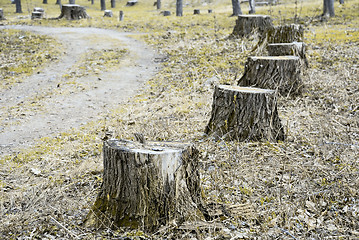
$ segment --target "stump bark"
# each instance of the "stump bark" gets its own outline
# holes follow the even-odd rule
[[[299,42],[303,42],[304,38],[304,30],[303,26],[294,24],[289,24],[291,25],[283,25],[274,27],[270,29],[268,29],[267,37],[268,43],[286,43]]]
[[[214,92],[211,117],[205,131],[207,134],[216,136],[227,140],[248,141],[273,141],[284,140],[284,132],[278,115],[275,91],[266,89],[253,88],[225,85],[220,85],[216,87]]]
[[[4,16],[3,10],[4,9],[0,8],[0,20],[6,20]]]
[[[294,42],[292,43],[275,43],[269,44],[267,45],[267,49],[269,56],[284,56],[291,55],[300,57],[301,63],[302,65],[309,66],[308,61],[306,57],[305,50],[305,44],[302,42]]]
[[[192,146],[184,144],[149,142],[145,144],[122,140],[109,140],[104,143],[104,173],[102,186],[91,212],[88,216],[85,224],[89,226],[106,227],[120,227],[141,228],[148,231],[156,230],[160,226],[174,221],[178,223],[189,220],[202,219],[203,215],[201,211],[202,204],[198,166],[198,151]]]
[[[279,93],[284,96],[295,96],[300,94],[302,90],[303,85],[300,76],[300,61],[299,57],[295,56],[253,56],[248,58],[245,67],[244,75],[242,77],[238,82],[238,86],[247,86],[269,89],[275,90]]]
[[[84,7],[79,5],[73,4],[64,4],[61,9],[61,13],[58,19],[65,18],[68,20],[76,20],[85,18],[89,18]]]
[[[239,15],[236,21],[236,24],[232,33],[231,36],[236,37],[246,37],[250,35],[255,31],[257,31],[261,35],[265,34],[268,30],[273,28],[273,24],[271,19],[270,16],[262,15]]]

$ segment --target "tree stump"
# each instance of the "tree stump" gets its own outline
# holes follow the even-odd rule
[[[302,42],[295,42],[291,43],[275,43],[269,44],[267,45],[267,49],[269,56],[282,56],[291,55],[300,57],[301,63],[303,65],[308,66],[308,61],[305,54],[305,44]]]
[[[104,17],[113,17],[113,13],[112,10],[105,10],[104,13]]]
[[[121,11],[119,11],[119,21],[123,21],[124,17],[124,13],[121,9]]]
[[[200,9],[194,9],[194,15],[199,15],[200,13]]]
[[[171,14],[171,12],[169,11],[163,11],[163,15],[166,16],[170,16]]]
[[[304,38],[304,28],[300,25],[293,24],[289,25],[283,25],[274,27],[268,30],[267,37],[268,43],[286,43],[299,42],[303,42]]]
[[[68,20],[76,20],[85,18],[89,18],[89,17],[86,12],[85,8],[79,5],[71,4],[64,4],[61,9],[61,13],[58,19],[65,18]]]
[[[126,4],[126,6],[133,6],[137,4],[138,3],[137,0],[130,0],[132,1],[128,1]]]
[[[214,134],[219,137],[227,140],[248,141],[273,141],[284,140],[284,132],[278,115],[275,91],[266,89],[253,88],[225,85],[220,85],[215,88],[213,97],[212,112],[211,117],[205,131],[209,136]]]
[[[0,20],[6,20],[4,16],[4,13],[2,8],[0,8]]]
[[[33,20],[34,19],[42,19],[43,17],[44,12],[43,14],[43,12],[33,11],[31,15],[31,19]]]
[[[262,15],[240,15],[236,21],[236,24],[232,33],[231,36],[238,37],[246,37],[252,34],[253,34],[254,31],[258,31],[259,34],[262,35],[268,31],[269,29],[273,28],[273,24],[271,19],[270,16]]]
[[[201,211],[202,203],[200,185],[200,178],[198,170],[198,152],[193,146],[182,144],[151,142],[143,144],[136,142],[121,140],[109,140],[104,143],[104,173],[102,186],[92,209],[85,222],[86,226],[109,227],[120,227],[141,228],[147,231],[154,231],[160,226],[172,222],[181,223],[188,220],[202,219],[203,215]]]
[[[275,90],[279,93],[284,96],[295,96],[300,94],[302,89],[302,82],[300,76],[300,61],[299,57],[295,56],[259,56],[253,57],[248,57],[245,67],[244,75],[242,77],[238,82],[238,85],[243,86],[250,87],[248,86]]]

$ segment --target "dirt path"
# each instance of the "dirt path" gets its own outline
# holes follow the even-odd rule
[[[105,114],[125,100],[134,95],[144,82],[151,78],[156,72],[158,67],[154,60],[157,56],[154,52],[142,43],[130,37],[131,34],[121,33],[116,31],[92,28],[55,28],[28,26],[7,26],[0,29],[7,28],[19,29],[52,36],[62,43],[64,55],[59,61],[51,64],[39,72],[27,78],[21,83],[14,86],[9,90],[0,92],[0,116],[8,116],[0,122],[0,154],[7,154],[15,152],[19,148],[31,146],[37,139],[74,128],[91,121],[98,119],[101,114]],[[96,50],[119,48],[126,48],[129,52],[129,56],[126,56],[126,64],[120,64],[118,70],[93,74],[75,80],[91,87],[84,90],[72,92],[64,95],[52,94],[57,87],[63,75],[69,72],[74,65],[79,62],[82,55],[91,49]],[[19,111],[25,112],[14,118],[9,114],[10,110],[19,106],[31,106],[40,102],[41,110],[34,110],[26,111],[20,107]]]

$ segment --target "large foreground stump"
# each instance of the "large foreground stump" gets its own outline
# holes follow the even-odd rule
[[[211,117],[207,126],[205,132],[210,135],[214,134],[218,137],[230,140],[245,141],[253,140],[254,141],[273,141],[284,140],[284,132],[278,115],[275,91],[266,89],[252,88],[224,85],[220,85],[215,88],[213,99],[212,112]]]
[[[245,67],[244,75],[242,77],[238,82],[238,86],[255,87],[275,90],[285,97],[290,95],[295,96],[300,94],[303,86],[300,76],[300,61],[299,57],[295,56],[253,56],[248,58]]]
[[[236,24],[232,33],[231,36],[236,37],[246,37],[250,35],[255,31],[257,31],[261,35],[265,33],[270,29],[273,28],[273,24],[271,19],[270,16],[262,15],[239,15],[236,21]]]
[[[73,4],[64,4],[61,9],[61,13],[58,19],[65,18],[68,20],[76,20],[85,18],[89,18],[84,7],[79,5]]]
[[[268,30],[267,37],[268,43],[286,43],[299,42],[303,42],[304,38],[304,30],[303,26],[294,24],[289,24],[291,25],[285,25],[277,26]]]
[[[87,218],[86,224],[101,227],[121,227],[142,228],[148,231],[152,231],[162,225],[172,222],[180,223],[187,220],[202,219],[203,215],[200,209],[202,205],[199,174],[198,169],[198,151],[190,145],[152,142],[144,144],[121,140],[110,140],[104,143],[104,172],[103,181],[100,192],[92,209]]]
[[[291,55],[300,57],[302,63],[308,66],[308,61],[306,57],[305,50],[305,44],[302,42],[294,42],[290,43],[276,43],[268,44],[267,47],[268,55],[271,56],[287,56]]]

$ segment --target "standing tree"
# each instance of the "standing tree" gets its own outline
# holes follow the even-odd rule
[[[106,7],[105,0],[100,0],[101,7],[101,11],[102,11],[106,10]]]
[[[16,13],[22,13],[21,0],[15,0],[16,8]]]
[[[323,0],[323,16],[326,17],[333,17],[335,16],[334,7],[334,0]]]
[[[161,0],[157,0],[156,4],[157,8],[157,10],[161,9]]]
[[[61,5],[61,0],[56,0],[56,5]]]
[[[233,12],[232,16],[237,16],[242,15],[242,12],[240,6],[240,1],[238,0],[232,0],[232,4]]]
[[[254,14],[255,12],[255,0],[249,0],[249,14]]]
[[[183,1],[181,0],[176,0],[176,16],[183,16]]]
[[[111,0],[111,8],[115,8],[116,4],[116,1],[115,0]]]

